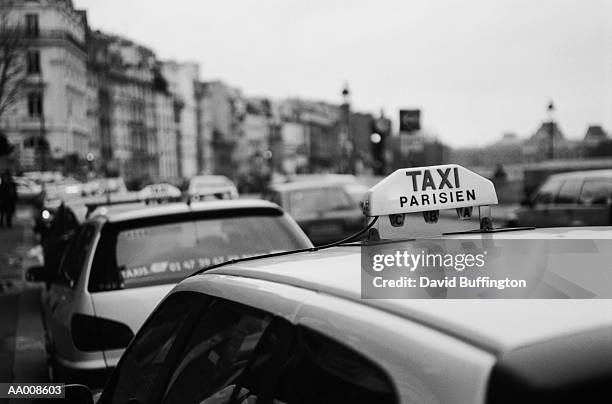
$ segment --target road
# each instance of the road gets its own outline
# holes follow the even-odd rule
[[[13,229],[0,228],[0,382],[42,382],[47,381],[44,340],[44,328],[42,322],[40,300],[41,291],[40,287],[25,283],[24,278],[24,269],[36,263],[36,259],[30,255],[31,250],[35,243],[35,237],[32,230],[30,209],[22,206],[17,212]]]

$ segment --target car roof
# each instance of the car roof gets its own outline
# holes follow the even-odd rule
[[[119,208],[115,210],[111,209],[103,215],[97,215],[96,218],[102,218],[108,222],[114,223],[154,217],[183,214],[191,212],[199,212],[238,209],[264,208],[275,209],[282,212],[282,209],[277,205],[268,201],[253,199],[251,200],[246,199],[242,200],[220,200],[188,203],[173,203],[158,205],[145,205],[138,209],[129,208],[127,209],[121,209],[121,205],[117,205]]]
[[[228,177],[221,175],[199,175],[191,178],[190,181],[190,185],[191,183],[200,184],[198,183],[207,184],[234,184]]]
[[[612,178],[612,169],[602,169],[600,170],[592,170],[578,171],[562,173],[554,174],[550,175],[550,179],[559,179],[580,178],[592,178],[596,177],[601,178],[601,177]]]
[[[300,190],[304,190],[324,188],[341,188],[348,184],[345,182],[340,182],[332,179],[316,180],[305,179],[295,182],[291,182],[272,184],[268,188],[278,192],[288,192]]]
[[[493,299],[485,301],[474,299],[361,299],[361,251],[359,245],[346,245],[313,252],[304,252],[276,257],[244,261],[219,267],[195,276],[187,282],[192,285],[199,280],[204,281],[207,274],[219,274],[250,278],[294,286],[344,298],[385,311],[428,326],[492,352],[500,353],[555,337],[606,327],[612,327],[612,299]],[[541,239],[612,239],[612,227],[593,228],[563,228],[528,230],[489,234],[492,238]],[[480,238],[480,234],[456,234],[445,238]]]

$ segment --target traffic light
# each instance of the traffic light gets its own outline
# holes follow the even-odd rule
[[[387,140],[390,133],[391,124],[390,120],[381,115],[381,117],[372,121],[372,133],[370,136],[370,142],[373,160],[373,167],[375,175],[384,175],[386,172],[386,161],[385,157]]]

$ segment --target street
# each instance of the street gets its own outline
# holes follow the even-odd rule
[[[40,287],[27,284],[24,280],[24,270],[37,261],[28,254],[35,243],[35,237],[32,231],[30,207],[22,207],[18,209],[13,228],[9,229],[5,228],[0,228],[0,320],[0,379],[4,382],[43,382],[47,380],[45,356],[44,331],[40,308]]]

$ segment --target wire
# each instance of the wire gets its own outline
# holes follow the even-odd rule
[[[236,263],[254,260],[258,259],[276,257],[306,252],[313,252],[338,246],[364,234],[377,222],[379,216],[375,216],[369,224],[358,232],[338,241],[320,246],[308,248],[277,252],[230,260],[217,264],[202,268],[189,275],[189,277],[198,275],[209,270]]]

